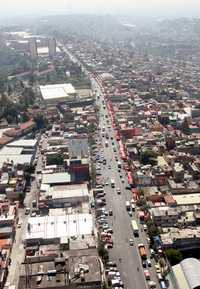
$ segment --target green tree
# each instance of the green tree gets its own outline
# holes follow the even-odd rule
[[[106,250],[104,245],[103,241],[99,240],[98,243],[98,253],[100,257],[101,257],[103,262],[106,263],[109,259],[108,251]]]
[[[64,157],[61,155],[53,155],[49,158],[48,159],[48,165],[63,165],[64,163]]]
[[[165,253],[171,265],[175,265],[181,262],[182,258],[183,260],[182,254],[179,250],[171,248],[168,249],[167,250],[166,248]]]
[[[150,220],[148,220],[146,224],[147,226],[148,234],[151,240],[152,239],[154,239],[152,238],[160,234],[160,232],[157,226],[155,226],[155,224]]]
[[[38,113],[38,114],[34,116],[34,120],[36,124],[37,129],[42,129],[46,127],[46,120],[43,115]]]
[[[144,165],[149,165],[147,164],[156,165],[157,163],[157,153],[151,150],[147,149],[143,151],[140,154],[140,162]]]

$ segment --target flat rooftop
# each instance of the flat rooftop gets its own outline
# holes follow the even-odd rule
[[[74,237],[82,235],[88,235],[92,234],[93,228],[93,218],[91,214],[69,214],[71,215],[53,216],[31,217],[27,220],[30,225],[30,231],[27,230],[25,240],[33,239],[42,239],[67,238]]]
[[[195,193],[193,194],[185,194],[177,195],[173,195],[173,197],[176,202],[178,206],[183,205],[191,205],[200,204],[200,193]]]
[[[71,181],[71,177],[69,173],[66,172],[62,173],[63,172],[59,173],[45,174],[43,174],[42,179],[42,184],[50,184],[48,185],[53,184],[70,183]]]
[[[23,148],[29,147],[27,148],[31,147],[35,147],[37,143],[37,139],[19,139],[21,140],[17,140],[12,142],[8,144],[7,143],[7,147],[25,147]]]
[[[71,281],[71,285],[77,286],[81,289],[85,288],[87,282],[90,288],[99,288],[101,281],[101,271],[99,259],[95,250],[94,254],[92,254],[94,250],[79,250],[77,255],[75,250],[72,251],[68,251],[68,255],[65,260],[65,257],[61,258],[55,258],[54,260],[46,262],[41,260],[40,262],[31,264],[31,275],[29,275],[29,288],[35,289],[38,288],[57,288],[61,289],[68,288],[68,284],[66,272],[69,270],[69,273]],[[25,265],[21,265],[20,279],[18,288],[23,289],[27,288],[25,280],[26,271]],[[84,282],[81,282],[80,275],[76,274],[81,272],[79,271],[84,269]],[[38,276],[41,276],[40,281],[41,282],[37,282]]]
[[[79,185],[66,185],[56,186],[50,187],[46,194],[46,198],[48,196],[52,196],[52,199],[68,198],[85,197],[89,197],[89,193],[88,191],[87,184],[81,184]]]
[[[57,84],[40,86],[40,90],[42,95],[42,98],[45,100],[50,100],[57,99],[68,98],[75,94],[76,92],[75,88],[69,83],[66,83],[62,84]]]

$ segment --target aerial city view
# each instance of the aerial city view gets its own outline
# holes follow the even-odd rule
[[[0,289],[200,289],[200,1],[161,0],[105,1],[78,0],[70,1],[8,0],[4,1],[0,16]]]

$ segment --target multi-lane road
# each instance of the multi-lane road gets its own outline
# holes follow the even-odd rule
[[[120,161],[120,155],[117,142],[115,138],[114,130],[111,124],[108,124],[105,115],[108,115],[107,108],[103,108],[104,95],[95,79],[92,79],[92,86],[99,96],[97,103],[100,109],[100,127],[105,129],[105,134],[108,134],[109,139],[101,138],[102,142],[102,148],[104,157],[107,161],[107,165],[102,165],[102,177],[109,185],[105,187],[106,195],[107,208],[113,210],[113,216],[109,218],[109,222],[113,229],[113,238],[114,244],[113,249],[108,250],[110,259],[117,262],[125,287],[129,289],[142,289],[149,288],[144,275],[144,270],[138,250],[138,244],[143,243],[147,249],[148,247],[146,235],[137,217],[137,210],[131,218],[128,214],[125,205],[126,201],[130,201],[132,197],[130,191],[126,190],[127,182],[127,177],[125,172],[122,168],[120,173],[118,170],[117,162],[115,158],[116,154]],[[131,228],[131,219],[137,220],[139,227],[139,237],[135,238]],[[152,263],[152,267],[147,268],[149,271],[151,276],[151,280],[155,281],[158,285],[154,267]],[[111,188],[110,183],[110,179],[115,179],[115,188]],[[129,240],[130,238],[134,239],[134,245],[130,247]],[[122,194],[117,194],[116,189],[120,188]],[[105,146],[105,141],[109,142],[109,146]],[[125,182],[121,182],[123,178]],[[115,147],[116,152],[113,151]],[[148,250],[148,257],[150,257]],[[108,169],[110,165],[111,169]]]
[[[128,184],[127,179],[126,172],[122,169],[120,173],[118,171],[117,162],[115,159],[115,155],[117,155],[120,161],[120,155],[117,142],[115,139],[115,134],[109,117],[109,126],[105,115],[109,115],[107,108],[103,109],[104,94],[98,81],[85,69],[83,64],[66,48],[62,46],[63,51],[68,54],[68,55],[72,61],[78,63],[82,68],[85,73],[90,79],[92,85],[92,89],[99,97],[96,102],[100,109],[99,113],[100,117],[100,127],[105,127],[105,131],[109,136],[109,140],[99,137],[102,141],[102,147],[104,156],[108,163],[102,167],[102,177],[106,183],[110,184],[110,179],[115,179],[115,190],[110,185],[105,187],[106,194],[107,208],[113,210],[113,215],[110,219],[109,222],[113,229],[113,238],[114,244],[113,249],[109,249],[109,254],[110,260],[117,262],[122,276],[125,288],[130,289],[147,289],[149,287],[144,275],[144,270],[138,250],[138,243],[144,243],[149,260],[150,258],[150,253],[148,248],[147,237],[142,226],[139,222],[138,218],[137,209],[133,214],[132,218],[128,214],[125,206],[126,200],[130,201],[132,197],[131,192],[125,189]],[[156,283],[156,288],[160,288],[156,273],[154,266],[154,260],[152,266],[147,268],[150,273],[151,280]],[[136,220],[139,226],[139,237],[134,237],[131,227],[131,218]],[[134,245],[130,247],[129,242],[129,238],[134,239]],[[116,188],[121,188],[121,194],[117,195]],[[123,184],[120,176],[121,174],[125,181]],[[106,140],[109,142],[108,148],[105,144]],[[113,151],[115,146],[116,152]],[[111,169],[107,168],[111,165]],[[112,144],[114,141],[114,147]]]

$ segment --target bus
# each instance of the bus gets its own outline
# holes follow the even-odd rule
[[[134,220],[131,221],[131,225],[133,232],[134,236],[139,236],[139,229],[136,221]]]

